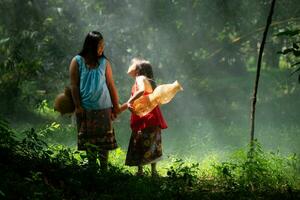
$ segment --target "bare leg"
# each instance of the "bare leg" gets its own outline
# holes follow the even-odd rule
[[[152,177],[157,177],[158,175],[158,173],[156,167],[156,163],[152,163],[151,166],[151,173]]]
[[[86,152],[87,157],[88,161],[88,164],[92,167],[97,167],[97,152],[94,151],[90,149],[89,148]]]
[[[141,176],[143,176],[143,166],[139,165],[141,166],[138,166],[138,170],[136,174],[136,175]]]
[[[101,170],[106,171],[107,171],[108,167],[108,156],[109,152],[106,150],[101,150],[99,153],[100,160],[100,164]]]

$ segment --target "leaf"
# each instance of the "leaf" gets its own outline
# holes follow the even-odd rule
[[[296,72],[300,71],[300,67],[299,67],[290,74],[292,75],[296,73]],[[299,61],[299,63],[300,63],[300,62]]]
[[[295,43],[293,43],[293,48],[295,49],[299,49],[299,46]]]
[[[300,50],[297,50],[293,49],[293,53],[295,57],[299,57],[300,55]]]
[[[300,62],[299,62],[292,64],[291,67],[293,67],[300,64]]]
[[[9,41],[10,40],[9,36],[8,38],[5,38],[0,40],[0,44],[3,44]]]
[[[283,51],[276,52],[279,54],[283,54],[283,55],[287,54],[291,52],[293,52],[294,49],[292,48],[286,48],[288,49],[284,49]]]
[[[296,35],[300,33],[300,29],[296,30],[289,30],[280,32],[275,35],[277,36],[292,36]]]

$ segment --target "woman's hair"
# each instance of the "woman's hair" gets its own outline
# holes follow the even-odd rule
[[[101,56],[98,56],[98,45],[101,40],[103,40],[103,37],[101,33],[97,31],[92,31],[88,33],[85,39],[82,50],[80,51],[79,55],[83,57],[91,63],[95,64],[99,64],[98,61],[100,57],[105,57],[103,52]]]
[[[153,70],[152,72],[152,67],[149,61],[143,60],[138,60],[137,64],[136,62],[136,66],[137,74],[139,75],[143,75],[147,77],[151,84],[153,90],[154,89],[156,88],[156,84],[154,79]]]

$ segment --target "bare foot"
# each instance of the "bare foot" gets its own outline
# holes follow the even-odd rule
[[[144,173],[140,171],[139,170],[136,174],[136,176],[140,176],[140,177],[144,176]]]

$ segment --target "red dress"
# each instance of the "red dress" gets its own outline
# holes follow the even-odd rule
[[[163,117],[163,116],[159,107],[160,106],[156,106],[151,112],[146,115],[141,117],[133,113],[131,115],[130,125],[132,130],[135,132],[137,132],[144,129],[149,127],[153,127],[157,126],[161,128],[161,129],[165,129],[167,128],[167,124]],[[131,92],[131,96],[133,96],[136,91],[138,91],[138,87],[136,81],[132,88]],[[144,95],[148,95],[150,93],[146,93],[146,91]]]
[[[154,163],[161,159],[162,155],[161,130],[167,128],[167,125],[164,119],[160,110],[159,106],[157,106],[149,113],[145,116],[141,117],[132,113],[131,115],[131,119],[130,123],[132,131],[127,153],[126,158],[125,164],[129,166],[139,166]],[[138,90],[136,82],[132,88],[132,95]],[[143,95],[148,95],[147,93]]]

